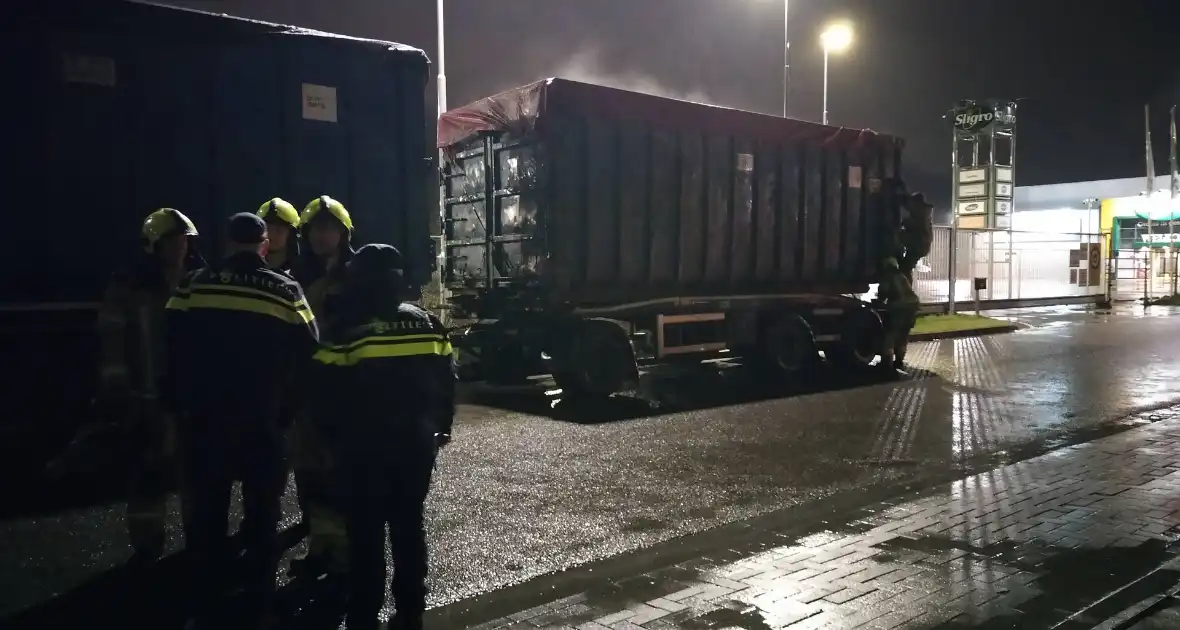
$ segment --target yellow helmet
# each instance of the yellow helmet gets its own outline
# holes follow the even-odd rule
[[[353,230],[353,224],[349,213],[342,203],[326,195],[323,195],[309,202],[303,211],[299,219],[299,225],[308,225],[320,212],[326,208],[328,212],[342,224],[350,234]]]
[[[161,208],[150,214],[143,222],[141,229],[144,249],[149,253],[153,252],[158,241],[166,236],[177,233],[182,233],[187,236],[198,236],[198,232],[192,221],[180,211],[170,208]]]
[[[300,224],[300,217],[298,212],[293,205],[281,198],[276,197],[266,202],[258,209],[257,214],[260,218],[266,219],[274,217],[287,224],[293,228],[297,229]]]

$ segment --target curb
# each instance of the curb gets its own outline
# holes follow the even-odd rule
[[[908,336],[909,341],[925,341],[929,340],[963,338],[981,336],[1010,333],[1019,330],[1024,327],[1018,324],[1011,324],[1009,325],[975,329],[930,333],[922,333]]]

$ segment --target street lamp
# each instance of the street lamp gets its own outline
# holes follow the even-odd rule
[[[828,81],[829,53],[839,53],[847,49],[852,44],[853,32],[851,26],[846,23],[841,22],[828,25],[822,32],[820,38],[823,51],[823,103],[822,124],[828,124]]]

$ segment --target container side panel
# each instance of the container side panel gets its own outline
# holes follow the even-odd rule
[[[651,146],[651,187],[648,210],[650,218],[651,249],[649,265],[651,282],[657,286],[675,286],[679,266],[678,251],[679,238],[680,167],[682,160],[675,135],[665,131],[657,130],[652,133]]]
[[[312,199],[321,195],[329,195],[344,204],[353,216],[354,225],[360,229],[368,223],[368,209],[363,210],[354,204],[350,188],[353,155],[349,135],[343,126],[351,121],[350,97],[341,83],[340,64],[345,60],[322,43],[309,38],[295,36],[282,45],[285,55],[283,66],[282,91],[284,129],[288,142],[287,186],[292,203],[301,209]],[[305,89],[319,96],[323,105],[334,98],[336,121],[319,119],[312,116],[327,117],[321,108],[304,110]]]
[[[368,115],[385,121],[391,133],[383,142],[370,138],[363,143],[364,154],[357,159],[371,159],[373,165],[381,165],[380,155],[396,153],[397,161],[375,169],[371,176],[376,180],[389,179],[379,192],[389,195],[389,204],[400,230],[391,237],[411,263],[411,274],[417,284],[424,285],[429,282],[437,264],[433,255],[432,227],[437,221],[437,164],[432,145],[433,133],[423,133],[433,121],[425,96],[428,80],[428,67],[425,58],[396,56],[383,52],[372,76],[361,79],[380,86],[366,103]],[[354,138],[366,138],[368,134],[364,123],[352,127]],[[386,172],[396,168],[397,177],[386,177]]]
[[[537,162],[534,145],[528,144],[513,144],[497,152],[497,209],[496,224],[497,234],[503,244],[501,275],[516,277],[528,276],[537,269],[543,243],[537,240],[538,198]]]
[[[556,289],[564,292],[574,283],[582,283],[585,279],[587,243],[585,221],[588,216],[587,206],[588,202],[586,157],[587,147],[583,125],[579,120],[565,117],[552,121],[552,131],[545,140],[547,178],[550,186],[549,205],[544,215],[549,238],[548,252],[551,277]]]
[[[243,46],[226,47],[217,57],[217,73],[214,86],[216,96],[208,105],[213,109],[215,124],[212,129],[215,142],[213,180],[209,183],[217,198],[211,209],[217,216],[208,218],[214,223],[207,227],[216,235],[227,215],[239,212],[253,212],[271,197],[282,197],[295,205],[308,201],[301,198],[289,198],[285,175],[286,159],[285,137],[282,131],[283,115],[281,79],[282,66],[280,51],[272,46]]]
[[[845,200],[846,207],[845,228],[842,232],[844,254],[841,260],[841,278],[852,282],[863,276],[864,244],[865,234],[863,220],[864,206],[863,201],[864,174],[863,152],[857,151],[847,151]]]
[[[754,261],[758,253],[754,248],[756,244],[753,238],[753,231],[755,223],[754,208],[755,154],[753,144],[748,141],[740,140],[735,142],[735,167],[733,175],[732,214],[732,238],[730,252],[730,280],[736,284],[752,284],[754,280]]]
[[[619,200],[620,144],[618,128],[610,123],[594,121],[590,122],[586,131],[588,148],[587,163],[588,176],[587,239],[587,282],[592,288],[616,281],[619,255]]]
[[[642,291],[648,281],[647,262],[651,241],[648,235],[651,164],[651,137],[648,125],[627,124],[620,127],[621,154],[620,191],[620,257],[619,264],[621,284]]]
[[[680,216],[678,261],[679,265],[678,278],[680,287],[699,285],[704,277],[707,240],[705,140],[703,136],[682,132],[679,136],[680,146],[680,181],[679,210]]]
[[[709,136],[706,140],[707,186],[707,221],[704,235],[706,248],[705,261],[705,278],[708,288],[725,283],[729,276],[729,251],[732,237],[731,232],[731,208],[734,156],[731,138],[724,136]]]
[[[844,202],[844,184],[846,169],[841,151],[829,149],[824,152],[824,209],[821,214],[822,218],[821,237],[823,244],[823,252],[820,277],[829,280],[838,280],[844,277],[841,271],[843,233],[846,228],[844,219],[848,209]]]
[[[801,175],[804,192],[802,248],[802,280],[823,278],[823,256],[824,242],[822,233],[824,204],[824,163],[822,151],[808,146],[804,151],[804,162]]]
[[[863,238],[864,252],[860,272],[863,277],[873,277],[882,253],[880,244],[886,224],[882,217],[883,207],[881,203],[883,180],[881,154],[876,149],[865,151],[865,180],[868,194],[864,194],[864,204]]]
[[[37,249],[16,248],[25,255],[7,261],[10,268],[23,270],[15,287],[3,297],[9,301],[84,300],[98,297],[109,273],[137,251],[139,224],[150,210],[134,206],[133,153],[141,144],[136,136],[133,66],[137,60],[133,42],[97,33],[60,32],[50,35],[40,58],[47,76],[44,106],[44,157],[41,194],[47,209],[70,217],[79,211],[78,203],[87,204],[86,215],[94,218],[81,225],[55,231],[51,240],[17,239]],[[44,233],[43,217],[34,213],[10,212],[9,233],[31,235]],[[91,66],[109,66],[109,76],[78,76],[77,65]],[[46,261],[49,266],[32,268],[26,262],[33,259]],[[49,251],[38,248],[47,244]]]
[[[365,52],[342,59],[338,72],[341,89],[338,93],[346,106],[347,118],[340,121],[340,130],[350,151],[351,169],[347,183],[353,211],[357,216],[358,241],[394,244],[412,263],[411,268],[419,272],[424,256],[420,245],[430,236],[426,222],[410,220],[426,218],[424,211],[410,205],[408,192],[421,185],[415,177],[418,165],[409,163],[409,156],[398,148],[422,134],[405,135],[398,121],[411,113],[403,110],[406,100],[401,88],[405,78],[399,75],[399,68],[386,64],[382,56]],[[416,272],[415,281],[425,281]]]
[[[485,165],[482,142],[477,142],[478,151],[461,154],[446,181],[446,194],[448,198],[448,216],[450,220],[446,239],[451,243],[448,254],[452,259],[447,281],[469,284],[481,281],[485,276],[485,253],[487,230],[484,203]]]
[[[803,238],[805,198],[803,184],[804,154],[797,145],[780,145],[777,149],[781,186],[776,202],[777,208],[779,278],[790,283],[799,279],[803,261],[803,255],[806,251],[806,244]]]
[[[759,283],[772,283],[777,279],[775,275],[778,254],[777,247],[779,226],[776,219],[776,200],[780,194],[779,185],[779,157],[774,145],[760,143],[755,154],[755,204],[753,212],[754,220],[754,246],[756,254],[754,261],[754,276]]]

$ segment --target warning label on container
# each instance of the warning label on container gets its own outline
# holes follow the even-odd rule
[[[62,71],[64,80],[69,83],[79,83],[97,85],[108,87],[114,86],[116,82],[116,67],[114,59],[107,57],[66,53],[62,55]]]
[[[862,188],[862,170],[860,166],[848,166],[848,187],[854,189],[858,189]]]
[[[328,122],[338,122],[338,114],[336,88],[306,83],[302,83],[302,115],[304,119]]]
[[[736,167],[739,172],[747,172],[745,173],[753,172],[754,168],[754,158],[753,154],[743,153],[737,153]]]

